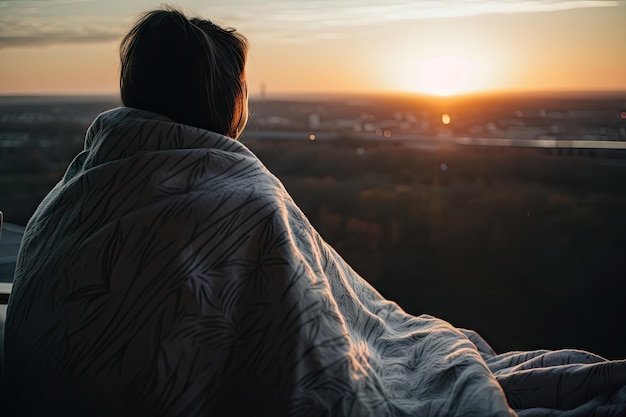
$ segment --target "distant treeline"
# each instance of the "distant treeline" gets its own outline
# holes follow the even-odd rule
[[[479,148],[426,152],[403,148],[294,142],[270,143],[259,141],[246,143],[281,180],[319,232],[361,274],[384,294],[413,314],[428,313],[442,317],[456,325],[478,330],[499,350],[578,347],[611,357],[626,357],[622,332],[626,306],[622,301],[626,285],[626,158],[605,159],[546,155],[534,150]]]

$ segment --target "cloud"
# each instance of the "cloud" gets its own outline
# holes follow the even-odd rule
[[[216,0],[206,14],[218,22],[234,26],[252,38],[263,38],[281,42],[306,42],[336,38],[344,28],[367,27],[408,20],[458,18],[488,14],[505,14],[546,12],[585,8],[612,7],[623,5],[625,0],[407,0],[282,0],[263,2],[256,0],[238,0],[235,5],[232,1]],[[111,16],[112,0],[0,0],[0,40],[0,48],[17,47],[63,43],[101,42],[119,39],[128,28],[135,15]],[[74,3],[89,4],[90,13],[86,16],[51,15],[54,10],[65,10]],[[204,2],[194,3],[201,7]]]
[[[85,3],[95,1],[93,0],[0,0],[0,7],[7,7],[20,8],[43,7],[48,7],[52,6],[69,4],[80,3]]]
[[[281,0],[265,3],[255,3],[245,7],[238,7],[234,13],[232,6],[213,7],[207,10],[211,15],[224,16],[224,21],[248,33],[271,38],[275,41],[296,42],[306,39],[317,39],[316,33],[330,39],[335,38],[343,28],[368,27],[401,21],[414,20],[458,18],[490,14],[512,14],[550,12],[576,9],[614,7],[624,5],[624,0],[420,0],[328,0],[306,1]]]
[[[351,26],[360,26],[391,21],[448,18],[466,17],[485,14],[501,14],[547,12],[583,8],[614,7],[623,4],[623,0],[434,0],[411,1],[401,0],[390,1],[344,0],[290,1],[284,0],[262,4],[256,3],[240,10],[239,17],[249,21],[262,17],[264,21],[283,22],[298,24],[311,24],[336,27]]]
[[[115,17],[96,17],[86,16],[74,17],[69,16],[62,19],[51,17],[0,19],[0,49],[5,49],[10,47],[41,46],[56,44],[81,43],[95,43],[111,41],[119,39],[129,28],[130,19],[125,21]]]
[[[105,12],[100,17],[92,14],[80,15],[68,15],[67,10],[73,10],[77,7],[97,3],[92,0],[0,0],[0,49],[15,47],[36,46],[43,46],[55,44],[80,43],[97,43],[115,40],[121,37],[128,28],[130,23],[130,17],[126,19],[115,16],[107,16]]]

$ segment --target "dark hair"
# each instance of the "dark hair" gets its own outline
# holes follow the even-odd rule
[[[120,86],[122,103],[126,106],[151,111],[168,117],[177,122],[205,129],[236,138],[247,121],[247,96],[245,74],[245,64],[247,52],[247,40],[233,29],[224,29],[207,20],[196,18],[189,19],[180,11],[169,9],[152,11],[145,14],[124,38],[120,46],[121,68]]]

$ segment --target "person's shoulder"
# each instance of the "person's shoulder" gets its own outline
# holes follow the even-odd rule
[[[97,115],[92,124],[91,128],[113,123],[118,124],[123,124],[135,120],[159,120],[172,122],[169,118],[155,113],[130,107],[116,107],[105,111]]]

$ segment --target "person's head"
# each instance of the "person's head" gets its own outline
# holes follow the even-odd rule
[[[224,29],[207,20],[196,18],[189,19],[181,12],[174,10],[155,10],[145,14],[124,38],[120,46],[121,68],[120,86],[122,103],[127,106],[159,113],[181,123],[209,130],[235,138],[240,134],[247,120],[247,90],[245,76],[245,64],[247,52],[247,40],[233,29]]]

